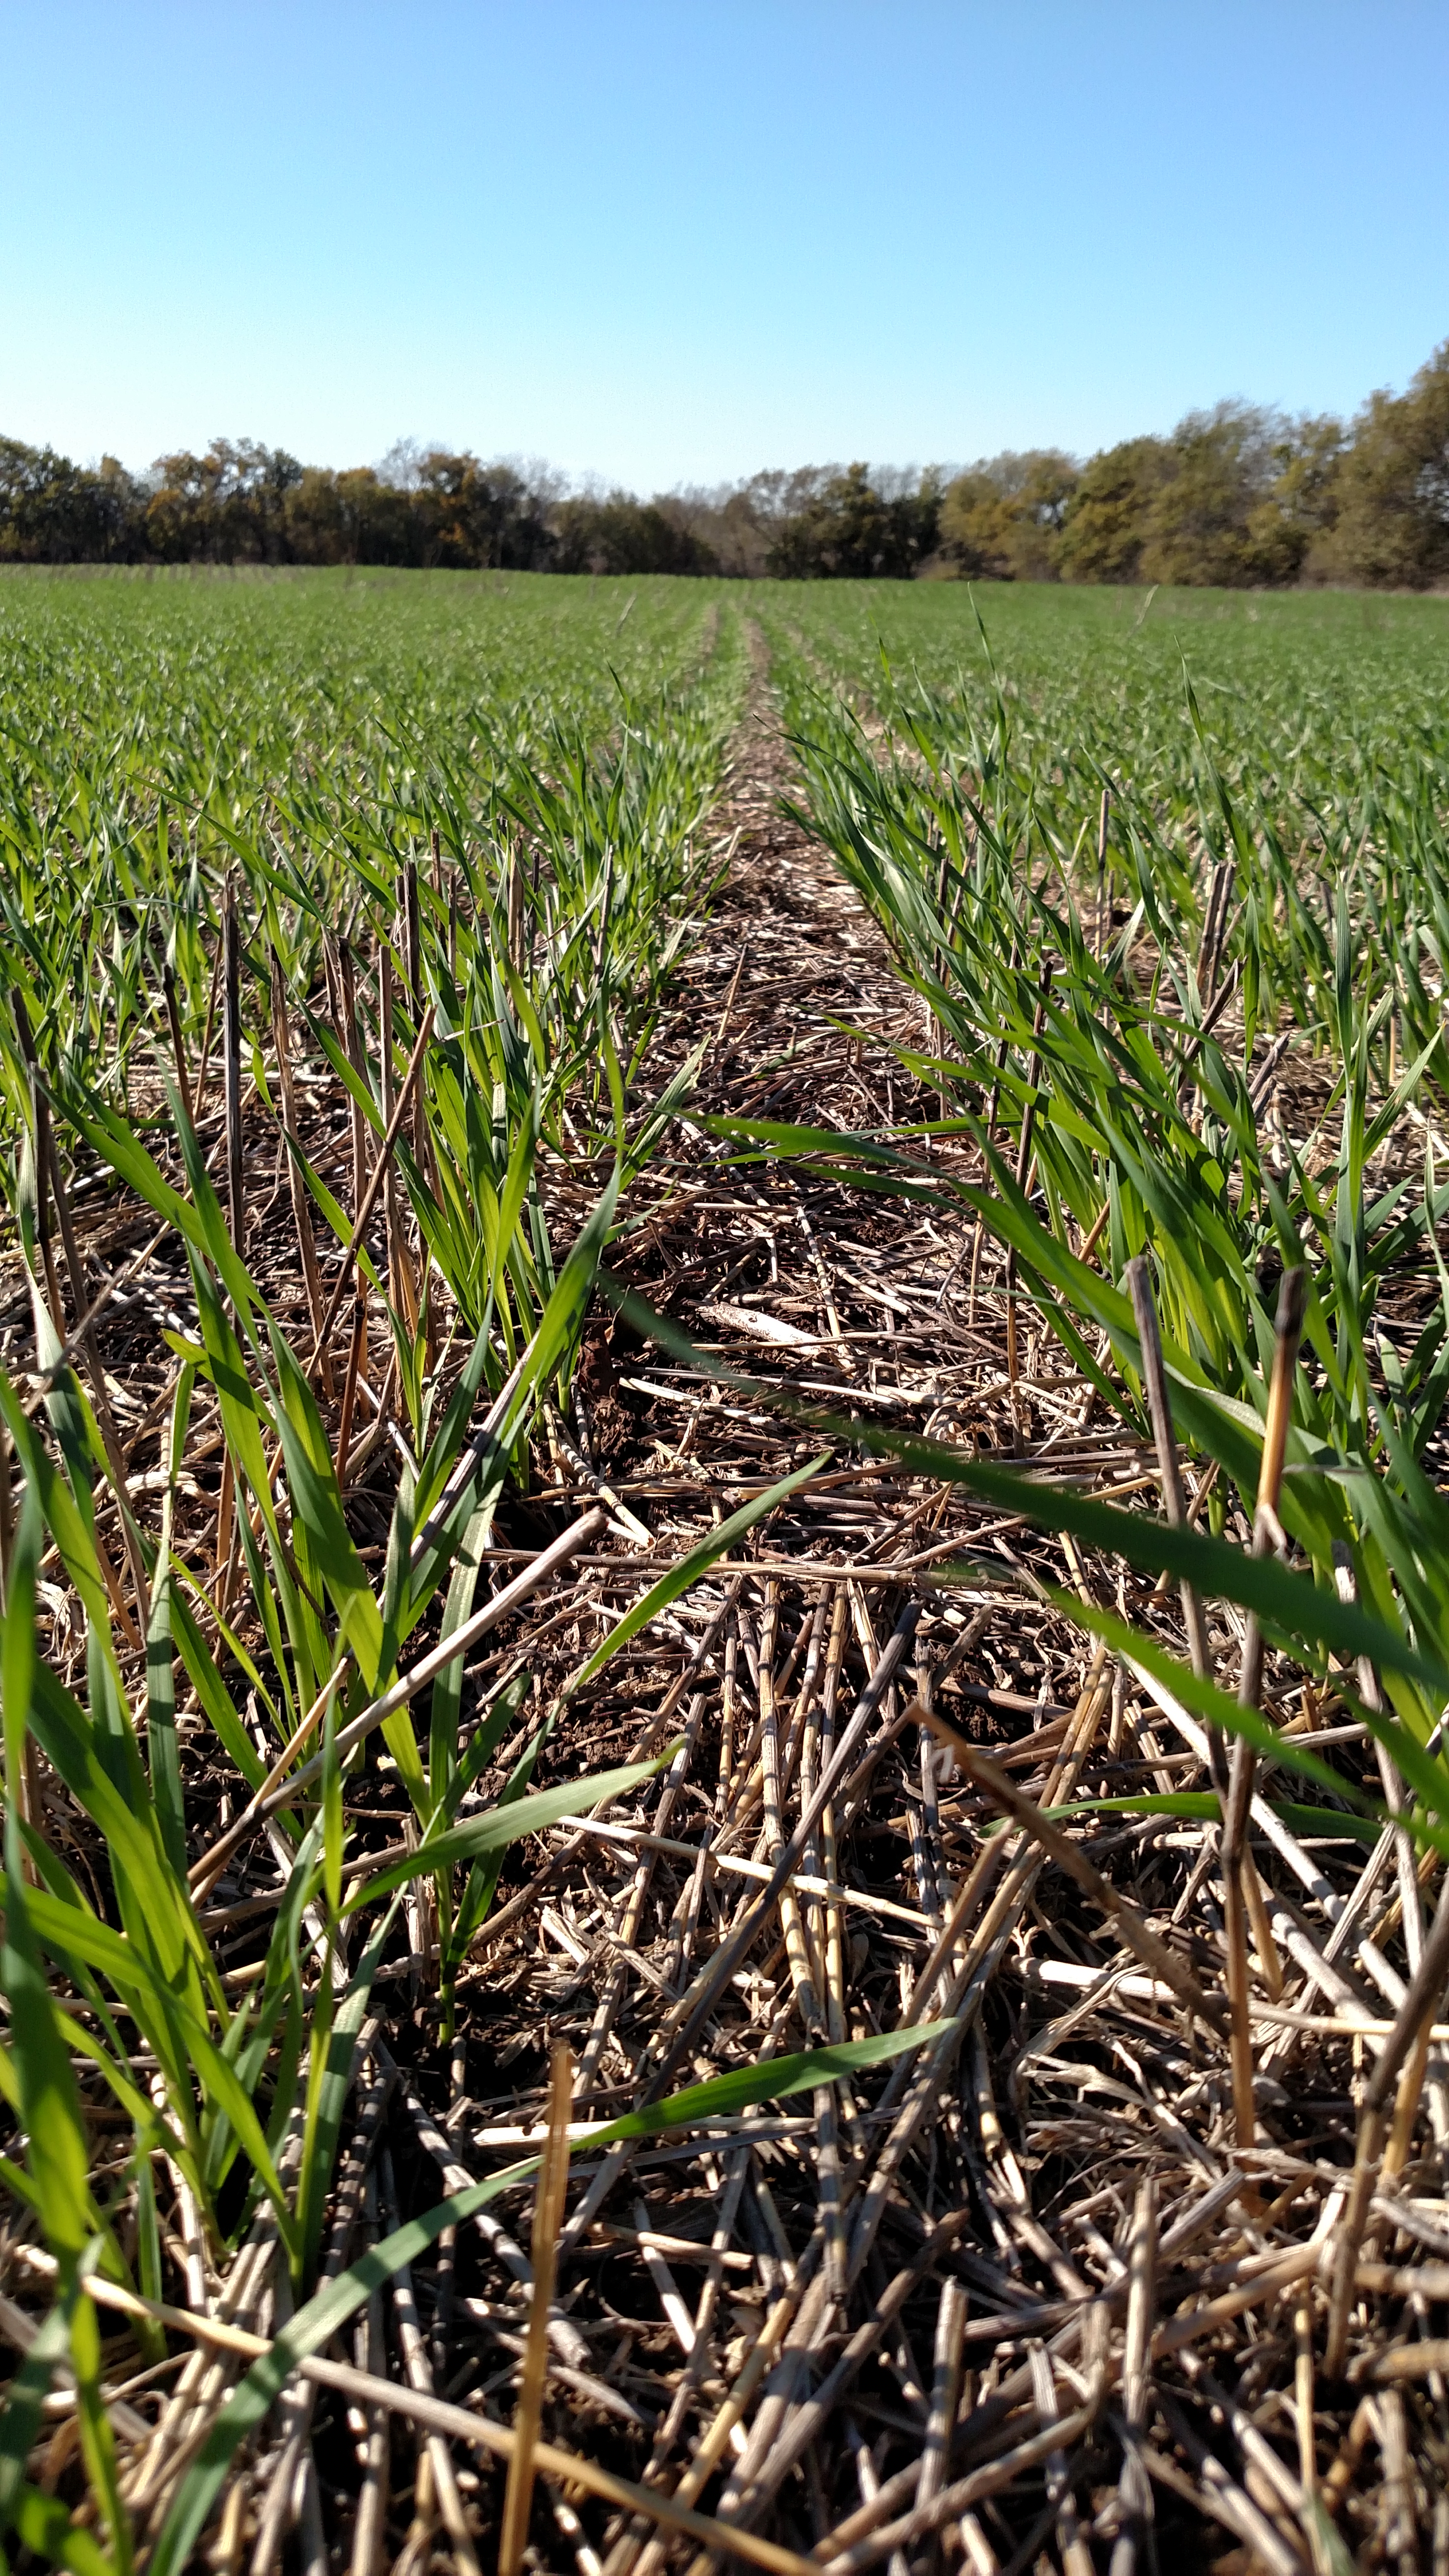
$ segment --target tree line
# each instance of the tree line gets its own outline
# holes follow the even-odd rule
[[[97,469],[16,440],[0,439],[0,563],[392,565],[402,567],[791,578],[921,577],[1243,586],[1315,582],[1422,589],[1449,579],[1449,340],[1398,395],[1376,391],[1351,424],[1231,403],[1190,415],[1168,436],[1138,436],[1080,462],[1057,449],[1004,454],[960,471],[897,472],[861,464],[762,472],[736,484],[655,495],[573,489],[553,471],[403,442],[375,467],[307,467],[282,449],[217,438],[202,456],[180,450],[136,475],[107,455]]]

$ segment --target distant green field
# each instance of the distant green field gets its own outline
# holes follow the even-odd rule
[[[346,724],[358,710],[424,694],[451,736],[478,711],[511,704],[588,714],[590,725],[613,720],[619,687],[654,694],[695,672],[716,631],[711,611],[719,586],[657,580],[609,581],[521,574],[189,569],[12,571],[0,577],[0,710],[9,724],[29,717],[31,699],[49,680],[53,695],[40,709],[42,724],[85,729],[128,711],[173,705],[181,722],[189,692],[223,686],[244,718],[310,688],[326,696]]]
[[[1449,599],[1355,594],[1116,590],[1048,586],[825,583],[761,587],[752,605],[795,689],[828,680],[887,709],[919,702],[976,726],[994,721],[993,662],[1011,715],[1014,756],[1042,781],[1053,828],[1073,839],[1082,817],[1073,796],[1096,799],[1095,764],[1162,818],[1195,803],[1200,774],[1183,682],[1190,675],[1215,756],[1228,777],[1239,776],[1311,840],[1310,808],[1323,811],[1326,833],[1378,776],[1400,791],[1424,766],[1441,778],[1449,759]]]
[[[136,1047],[149,1059],[162,957],[173,969],[182,1035],[200,1044],[215,995],[211,941],[226,873],[235,872],[245,936],[268,940],[306,982],[323,932],[386,920],[400,864],[435,847],[480,904],[499,898],[521,832],[597,833],[599,869],[611,840],[678,838],[709,800],[746,677],[741,623],[719,616],[713,589],[671,581],[614,583],[504,575],[186,572],[21,574],[0,581],[0,942],[57,1066],[120,1095]],[[616,914],[626,881],[620,859],[610,881]],[[269,1026],[264,992],[255,1001],[257,1036]]]

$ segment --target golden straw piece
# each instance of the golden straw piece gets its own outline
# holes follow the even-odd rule
[[[509,2467],[499,2551],[499,2576],[518,2576],[526,2543],[535,2476],[535,2449],[540,2429],[548,2360],[548,2323],[555,2276],[557,2245],[564,2215],[569,2169],[569,2126],[573,2088],[573,2058],[567,2043],[559,2042],[553,2049],[547,2115],[547,2136],[535,2193],[532,2236],[533,2291],[515,2422],[516,2443]]]

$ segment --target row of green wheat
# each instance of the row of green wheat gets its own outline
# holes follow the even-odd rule
[[[346,726],[313,675],[260,664],[239,707],[236,634],[141,683],[82,633],[10,660],[1,893],[8,1006],[0,1023],[14,1225],[33,1299],[35,1370],[0,1383],[11,1497],[4,1525],[5,1939],[0,2082],[25,2146],[0,2172],[54,2263],[55,2297],[0,2414],[0,2530],[65,2566],[179,2568],[282,2378],[368,2294],[357,2271],[318,2288],[319,2251],[356,2043],[399,1907],[426,1889],[436,1928],[441,2029],[510,1842],[647,1779],[660,1758],[537,1793],[529,1782],[563,1701],[543,1708],[500,1796],[480,1806],[476,1786],[526,1707],[525,1673],[464,1724],[460,1669],[493,1512],[546,1401],[565,1404],[580,1331],[621,1197],[690,1086],[692,1063],[652,1084],[647,1059],[676,945],[707,905],[721,859],[708,819],[740,690],[738,641],[694,637],[695,686],[641,697],[559,679],[527,703],[434,707],[416,687],[354,693]],[[346,1275],[289,1340],[243,1258],[245,1195],[229,1214],[208,1162],[214,1085],[236,1129],[243,1075],[282,1135],[303,1214],[351,1248],[360,1211],[328,1190],[296,1129],[303,1069],[355,1106],[355,1199],[389,1200],[385,1272],[357,1245],[362,1279],[384,1303],[407,1434],[381,1586],[370,1583],[345,1517],[346,1423],[358,1365]],[[171,2476],[118,2449],[103,2394],[92,2273],[155,2305],[164,2299],[163,2225],[180,2194],[217,2269],[270,2235],[291,2275],[294,2322]],[[66,1226],[76,1162],[111,1174],[185,1245],[196,1328],[168,1334],[175,1359],[156,1519],[129,1492],[93,1342],[62,1349],[85,1293]],[[176,1718],[187,1693],[233,1773],[243,1822],[270,1821],[286,1879],[259,1973],[224,1977],[200,1905],[238,1835],[197,1852]],[[222,1429],[229,1544],[213,1568],[179,1538],[177,1494],[193,1411],[204,1404]],[[369,1870],[350,1856],[349,1794],[380,1733],[413,1807],[415,1849]],[[43,2401],[58,2378],[74,2387],[89,2501],[79,2518],[35,2483]],[[36,1746],[100,1840],[109,1887],[100,1910],[42,1830]],[[85,1685],[77,1696],[37,1649],[37,1581],[47,1548],[85,1626]],[[579,1686],[759,1514],[765,1497],[669,1574],[579,1669]],[[93,2175],[77,2068],[119,2105],[129,2145]],[[497,2177],[379,2248],[375,2263],[400,2263],[507,2182]],[[723,2079],[719,2101],[815,2080],[818,2062]],[[556,1241],[539,1158],[572,1180],[570,1241]],[[717,2107],[710,2091],[640,2116],[646,2127]],[[440,1650],[408,1663],[408,1642],[441,1603]],[[152,2359],[165,2345],[143,2308],[137,2332]]]
[[[1051,741],[996,668],[981,636],[977,674],[939,694],[914,675],[838,653],[873,710],[865,722],[798,648],[784,663],[786,702],[803,775],[802,813],[877,919],[921,1011],[919,1044],[900,1053],[940,1105],[937,1134],[985,1154],[983,1180],[943,1175],[939,1144],[752,1125],[756,1145],[955,1209],[968,1227],[962,1274],[979,1286],[984,1242],[1007,1298],[1010,1398],[1019,1426],[1026,1418],[1014,1309],[1026,1299],[1100,1406],[1152,1440],[1141,1282],[1133,1302],[1131,1265],[1146,1263],[1149,1337],[1160,1331],[1171,1432],[1199,1477],[1205,1531],[1181,1530],[1071,1495],[1022,1494],[1020,1478],[932,1451],[938,1471],[994,1491],[1123,1558],[1250,1609],[1311,1677],[1358,1707],[1408,1783],[1410,1829],[1449,1853],[1449,1768],[1437,1727],[1449,1693],[1449,1510],[1425,1458],[1449,1393],[1449,1277],[1438,1242],[1449,1199],[1434,1153],[1449,1086],[1441,964],[1449,944],[1449,844],[1444,823],[1449,737],[1425,723],[1347,764],[1333,801],[1243,759],[1230,781],[1181,656],[1156,718],[1175,753],[1139,776],[1092,749]],[[1073,1611],[1159,1675],[1180,1703],[1311,1772],[1339,1814],[1359,1793],[1157,1640],[1078,1604]],[[1262,1481],[1282,1275],[1302,1272],[1306,1295],[1283,1474],[1265,1525]],[[1382,1311],[1392,1287],[1416,1292],[1412,1330]],[[1238,1504],[1258,1538],[1256,1555],[1225,1543]],[[1386,1701],[1347,1678],[1362,1657],[1381,1670]]]

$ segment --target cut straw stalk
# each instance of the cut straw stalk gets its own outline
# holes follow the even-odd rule
[[[569,2173],[569,2121],[573,2089],[573,2059],[567,2043],[557,2042],[552,2053],[546,2141],[535,2189],[532,2235],[533,2288],[515,2424],[515,2447],[510,2461],[499,2550],[499,2576],[519,2576],[526,2541],[535,2476],[535,2461],[548,2365],[549,2312],[553,2296],[558,2240],[563,2221]]]
[[[79,1319],[71,1324],[68,1337],[48,1368],[40,1373],[23,1405],[27,1415],[33,1415],[64,1371],[83,1350],[88,1332],[115,1296],[143,1271],[167,1234],[173,1229],[167,1217],[134,1256],[104,1283]]]
[[[346,1491],[352,1443],[352,1430],[357,1392],[365,1362],[367,1317],[365,1295],[359,1292],[355,1298],[339,1421],[335,1469],[339,1491]]]
[[[185,1046],[180,1017],[175,976],[170,963],[163,963],[162,972],[163,996],[176,1070],[178,1092],[187,1120],[191,1121],[193,1113]]]
[[[1036,1111],[1036,1088],[1041,1076],[1041,1057],[1034,1044],[1027,1068],[1027,1093],[1023,1107],[1015,1176],[1018,1191],[1029,1196]],[[1014,1242],[1008,1249],[1005,1276],[1007,1363],[1014,1438],[1019,1442],[1021,1429],[1018,1407],[1018,1347],[1016,1294],[1017,1258]],[[1047,955],[1041,963],[1032,1032],[1034,1041],[1039,1040],[1043,1030],[1055,961]]]
[[[1392,2121],[1399,2171],[1406,2156],[1428,2055],[1432,2028],[1449,1973],[1449,1874],[1446,1870],[1433,1922],[1402,2006],[1366,2089],[1360,2116],[1352,2177],[1336,2243],[1324,2368],[1329,2379],[1342,2378],[1346,2361],[1349,2318],[1361,2245],[1383,2157],[1385,2179],[1391,2171],[1384,2153]]]
[[[1212,1001],[1220,959],[1226,936],[1228,912],[1236,869],[1236,860],[1230,857],[1215,863],[1197,966],[1197,981],[1200,1004],[1205,1010]]]
[[[1149,1266],[1143,1255],[1128,1263],[1125,1276],[1138,1329],[1143,1378],[1158,1459],[1166,1518],[1173,1529],[1186,1526],[1187,1509]],[[1192,1671],[1201,1679],[1209,1673],[1206,1629],[1200,1596],[1190,1580],[1184,1579],[1180,1588]],[[1213,1749],[1212,1776],[1221,1796],[1228,1786],[1220,1729],[1209,1732]]]
[[[1179,2355],[1249,2309],[1272,2306],[1284,2292],[1307,2280],[1319,2269],[1327,2236],[1338,2215],[1341,2197],[1333,2195],[1311,2240],[1284,2254],[1250,2258],[1240,2269],[1247,2274],[1221,2293],[1157,2325],[1150,2338],[1148,2366]],[[889,2520],[914,2493],[919,2468],[913,2463],[884,2482],[877,2497],[854,2513],[811,2553],[838,2576],[871,2563],[898,2543],[905,2525]],[[1031,2391],[1031,2367],[1024,2363],[979,2406],[973,2429],[985,2439]],[[1159,2261],[1181,2248],[1241,2187],[1234,2176],[1217,2185],[1158,2245]],[[941,2528],[972,2501],[974,2478],[990,2475],[990,2466],[942,2492],[931,2509],[929,2528]],[[1041,2459],[1068,2435],[1068,2426],[1060,2423],[1036,2436],[1031,2459]],[[1064,2357],[1082,2343],[1089,2310],[1057,2342]],[[845,2555],[869,2534],[888,2545],[859,2557]],[[1105,2295],[1110,2309],[1130,2296],[1130,2284],[1118,2282]],[[1119,2374],[1120,2361],[1109,2355],[1104,2366],[1107,2386]],[[995,2491],[989,2483],[974,2489],[975,2497]]]
[[[920,1615],[914,1604],[908,1604],[870,1676],[852,1715],[789,1839],[782,1846],[760,1899],[744,1915],[664,2021],[660,2035],[665,2045],[641,2098],[645,2105],[661,2097],[670,2074],[683,2058],[711,2012],[717,1994],[737,1968],[776,1907],[781,1894],[800,1865],[810,1839],[829,1808],[835,1792],[854,1765],[870,1720],[891,1684],[913,1636]]]
[[[129,1495],[125,1465],[92,1320],[96,1304],[88,1299],[84,1265],[74,1227],[47,1099],[42,1085],[29,1018],[18,990],[11,995],[17,1034],[29,1077],[35,1151],[37,1234],[42,1244],[52,1322],[64,1349],[47,1374],[47,1382],[55,1381],[67,1352],[77,1347],[85,1358],[96,1418],[116,1495],[123,1543],[135,1601],[136,1621],[133,1625],[100,1535],[92,1530],[92,1541],[120,1628],[129,1647],[139,1646],[149,1620],[149,1589]],[[78,1318],[67,1342],[65,1311],[45,1217],[48,1186],[61,1235],[74,1315]]]
[[[1129,2295],[1122,2369],[1123,2414],[1127,2433],[1119,2491],[1118,2534],[1111,2558],[1109,2576],[1133,2576],[1151,2517],[1151,2494],[1139,2447],[1147,2426],[1150,2389],[1150,2363],[1155,2310],[1158,2243],[1156,2187],[1150,2175],[1139,2186],[1129,2247]]]
[[[1126,1276],[1139,1332],[1144,1386],[1147,1393],[1168,1523],[1176,1529],[1187,1525],[1188,1514],[1171,1414],[1170,1397],[1147,1261],[1140,1256],[1128,1265]],[[1256,1869],[1244,1845],[1242,1884],[1264,1973],[1274,2002],[1280,2000],[1284,1981]],[[1204,1679],[1210,1672],[1202,1602],[1195,1586],[1185,1578],[1180,1587],[1189,1652],[1194,1674]],[[1210,1722],[1207,1731],[1210,1776],[1226,1816],[1231,1795],[1229,1765],[1220,1728]]]
[[[1004,1036],[998,1042],[994,1062],[994,1077],[986,1108],[982,1132],[985,1143],[989,1146],[994,1136],[1000,1107],[1001,1078],[1009,1057],[1009,1040]],[[968,1293],[968,1324],[975,1328],[980,1265],[985,1236],[985,1217],[979,1213],[973,1233]],[[1019,963],[1019,944],[1013,938],[1007,973],[1014,977]]]
[[[412,1055],[344,1253],[342,1266],[330,1299],[308,1366],[316,1366],[320,1343],[330,1331],[345,1294],[355,1257],[369,1222],[406,1113],[414,1085],[419,1077],[434,1021],[434,1006],[429,1005],[419,1029]]]
[[[418,1302],[410,1255],[404,1234],[394,1154],[386,1140],[379,1160],[383,1178],[389,1290],[393,1306],[405,1319],[410,1333],[417,1332]],[[379,1061],[382,1110],[388,1137],[394,1137],[394,1114],[399,1133],[411,1103],[411,1085],[395,1104],[393,1092],[392,1029],[393,964],[391,948],[384,942],[379,947]]]
[[[1252,1863],[1247,1841],[1255,1772],[1253,1748],[1240,1736],[1234,1744],[1221,1850],[1234,2112],[1239,2147],[1252,2147],[1256,2132],[1247,1931]],[[1271,1554],[1281,1534],[1278,1513],[1307,1280],[1302,1267],[1284,1273],[1277,1312],[1274,1357],[1262,1451],[1252,1545],[1254,1556]],[[1257,1709],[1261,1692],[1263,1639],[1256,1615],[1250,1614],[1244,1643],[1238,1698],[1241,1707]],[[1260,1958],[1277,1963],[1265,1919],[1259,1930]]]
[[[234,874],[228,874],[223,900],[222,930],[223,1057],[225,1122],[229,1215],[233,1243],[239,1259],[245,1257],[246,1220],[241,1105],[240,939]]]
[[[367,1081],[357,1017],[355,979],[351,947],[346,940],[337,940],[326,945],[334,1027],[338,1042],[360,1085]],[[349,1462],[353,1419],[359,1384],[367,1377],[367,1298],[361,1273],[357,1274],[352,1325],[339,1422],[336,1463],[339,1487],[345,1489]],[[367,1126],[360,1098],[349,1092],[352,1157],[352,1201],[355,1219],[361,1215],[368,1187]]]
[[[198,1122],[202,1117],[210,1070],[212,1044],[215,1030],[216,1012],[223,961],[223,941],[219,936],[213,950],[201,1055],[193,1101],[193,1119]]]
[[[52,1131],[49,1101],[40,1074],[28,1012],[19,990],[12,990],[11,1002],[19,1046],[27,1070],[34,1169],[36,1238],[40,1251],[51,1318],[58,1334],[63,1331],[63,1306],[50,1231],[49,1178],[52,1167]]]
[[[818,2576],[816,2563],[797,2552],[694,2511],[667,2494],[620,2478],[589,2459],[538,2440],[531,2451],[535,2474],[595,2496],[603,2502],[688,2536],[705,2548],[765,2569],[768,2576]],[[515,2430],[452,2403],[315,2353],[299,2358],[296,2373],[363,2406],[398,2415],[428,2430],[510,2462],[519,2441]],[[136,2318],[148,2318],[196,2341],[249,2361],[263,2359],[274,2349],[268,2339],[221,2318],[138,2296],[123,2286],[94,2275],[86,2283],[96,2303]],[[35,2268],[49,2268],[49,2259],[26,2250]]]
[[[291,1037],[281,962],[274,945],[271,951],[271,1009],[290,1196],[311,1326],[324,1395],[329,1403],[334,1396],[330,1354],[322,1328],[324,1301],[305,1183],[291,1141],[299,1132],[291,1055]]]
[[[922,1719],[954,1755],[959,1770],[1017,1824],[1089,1895],[1153,1976],[1161,1979],[1187,2009],[1215,2030],[1223,2030],[1227,2021],[1220,2004],[1202,1988],[1184,1961],[1153,1932],[1137,1906],[1098,1871],[1073,1840],[1012,1782],[998,1764],[966,1740],[939,1713],[921,1711]]]

